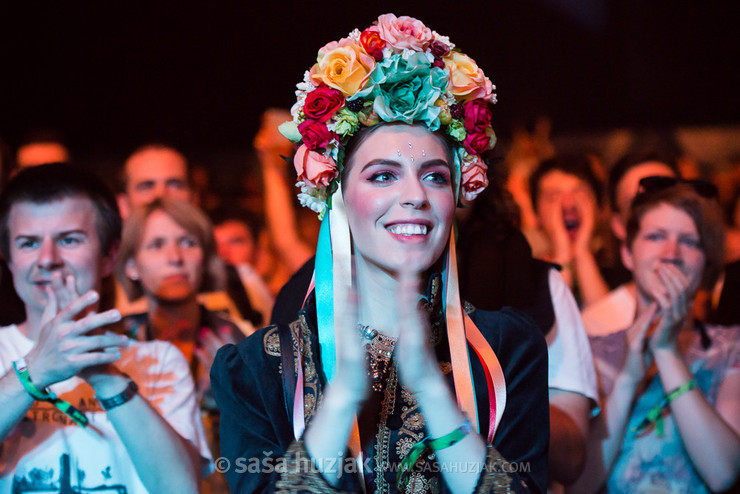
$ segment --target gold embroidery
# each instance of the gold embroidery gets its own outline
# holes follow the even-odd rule
[[[415,443],[412,438],[403,438],[399,440],[396,444],[396,452],[399,458],[403,459],[409,452],[412,448]]]
[[[407,418],[404,423],[404,427],[411,430],[416,431],[422,429],[424,426],[424,419],[421,413],[414,413]]]
[[[473,313],[476,310],[474,306],[470,303],[466,301],[464,301],[463,304],[465,312],[469,315]]]
[[[384,474],[385,469],[390,463],[389,451],[391,434],[387,424],[388,419],[395,409],[396,387],[398,383],[398,378],[395,366],[391,366],[390,368],[383,400],[381,407],[380,417],[376,437],[375,466],[374,465],[375,475],[376,493],[381,494],[389,492],[389,486],[385,479]]]
[[[444,375],[449,375],[452,371],[452,367],[451,362],[439,362],[439,366],[441,371]]]
[[[477,487],[474,492],[477,494],[491,493],[492,492],[496,494],[512,492],[511,487],[512,478],[505,472],[504,466],[505,460],[493,446],[489,446],[485,463],[484,469],[480,476]]]
[[[310,344],[311,338],[311,331],[308,325],[305,315],[300,314],[298,323],[291,324],[291,333],[303,357],[304,389],[304,410],[306,426],[309,423],[321,401],[318,375]]]
[[[268,355],[279,357],[281,356],[280,341],[277,325],[268,330],[265,334],[263,338],[263,343],[265,351]]]
[[[319,472],[318,469],[313,467],[313,463],[307,453],[304,445],[302,441],[295,441],[289,447],[284,456],[284,467],[279,471],[280,476],[275,485],[275,492],[293,494],[298,493],[317,494],[328,493],[335,494],[342,491],[335,489],[328,484]]]

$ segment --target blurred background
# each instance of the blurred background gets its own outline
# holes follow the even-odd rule
[[[676,128],[720,127],[726,131],[740,123],[740,44],[738,34],[738,8],[735,2],[604,0],[546,0],[439,2],[335,2],[326,0],[322,2],[125,2],[28,2],[0,7],[0,39],[4,69],[0,78],[0,135],[12,148],[30,130],[49,127],[61,133],[75,161],[114,168],[141,142],[163,140],[183,150],[191,160],[222,169],[244,167],[244,160],[234,159],[249,149],[263,110],[270,106],[289,107],[294,100],[293,89],[324,43],[344,37],[353,27],[364,27],[384,12],[415,16],[450,39],[478,62],[497,87],[499,101],[494,119],[503,146],[513,126],[546,114],[552,122],[554,136],[591,136],[621,128],[671,131]]]

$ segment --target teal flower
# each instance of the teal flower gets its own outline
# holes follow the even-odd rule
[[[447,90],[448,74],[444,69],[432,66],[426,55],[419,52],[412,52],[405,58],[401,55],[393,55],[377,64],[371,73],[366,87],[350,99],[364,98],[362,99],[374,98],[373,108],[380,118],[387,122],[400,121],[409,124],[416,122],[424,122],[432,132],[440,128],[439,116],[441,108],[435,104],[443,92]]]

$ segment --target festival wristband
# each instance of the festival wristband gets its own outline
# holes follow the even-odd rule
[[[30,377],[25,359],[21,358],[13,362],[13,366],[18,377],[25,390],[36,400],[50,403],[76,423],[82,427],[86,427],[88,420],[84,414],[69,403],[59,398],[53,393],[47,389],[41,389],[33,383]]]
[[[138,386],[134,381],[129,379],[127,387],[120,393],[109,398],[102,398],[95,396],[103,410],[108,411],[126,403],[132,399],[138,393]]]
[[[638,435],[655,422],[657,436],[662,438],[664,430],[662,414],[664,409],[666,409],[670,403],[682,395],[698,386],[695,379],[691,379],[676,388],[664,396],[664,398],[648,412],[644,420],[638,426],[633,429]]]
[[[410,472],[421,456],[426,453],[431,454],[435,452],[452,446],[466,437],[472,430],[472,424],[466,419],[461,426],[449,433],[439,438],[435,439],[426,438],[416,443],[402,461],[397,474],[397,481],[400,491],[404,491],[409,480]]]

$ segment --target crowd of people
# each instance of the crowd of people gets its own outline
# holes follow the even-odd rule
[[[192,168],[181,151],[163,143],[148,143],[132,151],[113,180],[74,165],[64,144],[47,134],[19,146],[12,167],[4,161],[0,197],[0,480],[0,492],[384,492],[722,492],[739,488],[740,477],[740,171],[732,188],[701,179],[673,149],[635,147],[612,164],[595,152],[561,153],[550,141],[547,121],[516,133],[505,154],[493,133],[494,86],[474,61],[417,19],[386,14],[371,26],[324,46],[296,92],[297,102],[291,110],[267,110],[253,145],[259,164],[261,201],[223,202],[207,185],[207,170]]]

